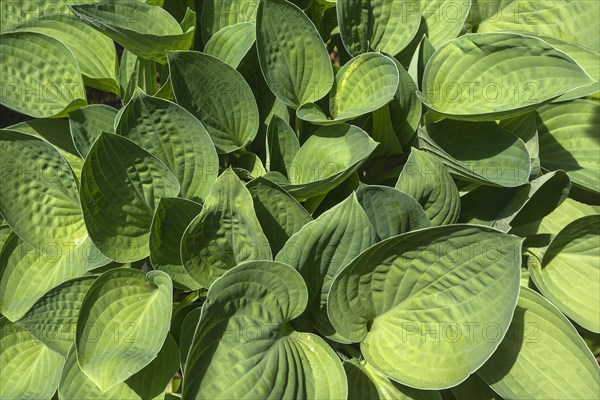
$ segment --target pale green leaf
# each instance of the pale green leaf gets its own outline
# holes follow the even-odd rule
[[[86,105],[86,95],[80,68],[72,52],[60,41],[44,34],[33,32],[7,32],[0,35],[0,73],[2,85],[2,90],[0,96],[0,103],[13,110],[37,118],[66,116],[70,111]]]
[[[421,99],[427,107],[450,118],[477,121],[491,121],[516,116],[535,109],[576,88],[589,85],[595,82],[573,59],[541,39],[514,33],[480,33],[464,35],[441,46],[430,59],[425,69],[422,88]]]
[[[201,24],[200,22],[202,37],[205,43],[208,43],[213,35],[226,28],[235,24],[248,22],[253,23],[256,21],[256,15],[260,0],[202,0]]]
[[[109,38],[81,21],[69,15],[45,15],[39,18],[32,19],[13,28],[14,31],[23,31],[36,32],[50,36],[58,40],[68,47],[77,61],[85,83],[90,86],[113,93],[119,94],[119,86],[117,80],[117,55],[113,41]]]
[[[356,192],[359,203],[365,211],[380,240],[387,239],[394,236],[414,230],[430,227],[431,222],[420,204],[412,197],[407,194],[393,188],[382,186],[370,186],[362,184]]]
[[[495,354],[477,372],[495,391],[505,398],[574,399],[596,399],[600,392],[598,377],[600,370],[596,361],[583,340],[569,321],[550,303],[541,296],[528,288],[522,287],[513,319],[503,340]]]
[[[461,206],[459,192],[446,167],[435,157],[423,151],[413,148],[395,186],[399,190],[413,197],[422,207],[433,225],[445,225],[455,223],[459,216]]]
[[[72,141],[79,154],[85,158],[93,144],[102,132],[115,133],[115,119],[117,114],[117,110],[109,106],[101,104],[93,104],[74,111],[70,115],[69,122],[70,132],[72,137]]]
[[[246,22],[242,22],[225,27],[216,33],[205,45],[204,53],[217,57],[234,68],[237,68],[240,63],[254,44],[256,39],[256,27],[254,23]]]
[[[428,38],[432,46],[436,48],[448,41],[453,39],[459,36],[469,15],[471,8],[471,0],[453,1],[455,0],[421,0],[422,15],[426,25]]]
[[[425,229],[393,237],[370,248],[357,257],[335,277],[328,298],[328,314],[335,329],[343,336],[354,342],[361,342],[361,353],[372,366],[397,382],[419,389],[442,389],[457,385],[475,371],[493,354],[510,323],[518,296],[521,258],[521,239],[489,228],[472,225],[453,225]],[[489,333],[484,329],[486,325],[495,327]]]
[[[145,367],[156,357],[168,334],[172,303],[172,284],[168,275],[160,271],[152,271],[146,274],[139,270],[120,268],[107,271],[96,279],[86,294],[82,304],[77,323],[75,343],[78,363],[85,374],[91,380],[104,392],[135,374]]]
[[[572,222],[562,229],[552,241],[543,256],[541,267],[535,264],[531,266],[530,271],[532,279],[541,292],[563,312],[579,325],[596,333],[600,333],[600,315],[598,311],[600,307],[600,214],[583,217]]]
[[[337,0],[336,5],[338,22],[340,29],[341,38],[349,54],[354,55],[368,52],[372,50],[392,55],[396,55],[408,45],[417,33],[421,20],[421,0]]]

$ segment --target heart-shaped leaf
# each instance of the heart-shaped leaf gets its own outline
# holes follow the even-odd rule
[[[521,258],[521,240],[492,229],[473,225],[455,225],[425,229],[393,237],[370,248],[357,257],[335,277],[328,298],[328,314],[335,329],[343,336],[354,342],[361,342],[361,350],[367,362],[387,376],[400,383],[419,389],[440,389],[455,386],[479,368],[494,352],[510,323],[518,295]],[[493,333],[495,340],[489,340]]]
[[[599,366],[583,340],[569,321],[551,304],[541,296],[528,288],[522,287],[513,319],[504,339],[495,353],[477,372],[480,377],[504,398],[549,398],[572,399],[595,398],[597,394]]]
[[[8,224],[24,241],[33,246],[41,246],[54,245],[63,246],[69,243],[81,243],[87,236],[78,196],[77,182],[67,162],[57,149],[43,139],[15,131],[3,130],[0,133],[0,157],[3,161],[3,171],[0,189],[0,212]]]
[[[387,239],[394,236],[414,230],[430,227],[431,222],[424,211],[421,205],[412,197],[407,194],[393,188],[382,186],[372,186],[361,184],[356,193],[359,203],[365,211],[380,240]]]
[[[488,121],[515,116],[536,109],[541,105],[555,99],[569,91],[595,82],[573,59],[542,40],[534,37],[513,33],[480,33],[464,35],[441,46],[430,59],[425,69],[423,80],[421,99],[427,107],[449,118],[476,121]]]
[[[12,30],[36,32],[53,37],[68,47],[77,61],[86,84],[99,89],[119,94],[119,87],[117,81],[117,55],[114,44],[111,39],[79,20],[68,15],[43,15],[43,16],[29,20],[13,28]]]
[[[326,305],[327,297],[334,276],[355,257],[376,242],[376,233],[370,223],[367,215],[359,204],[355,195],[351,195],[343,202],[325,212],[315,220],[307,224],[289,239],[274,259],[296,268],[306,282],[308,293],[308,304],[304,313],[299,317],[298,326],[303,326],[303,330],[310,331],[313,326],[322,334],[334,340],[349,343],[347,339],[339,336],[332,327],[327,317]]]
[[[447,169],[436,157],[419,150],[413,148],[395,186],[399,190],[413,197],[422,207],[433,225],[444,225],[451,224],[457,221],[460,211],[460,199],[458,189]]]
[[[34,400],[52,397],[56,390],[64,362],[64,357],[38,341],[26,330],[18,325],[12,324],[4,317],[0,317],[0,362],[2,366],[2,385],[0,385],[0,398],[5,399]]]
[[[87,229],[92,240],[101,252],[114,261],[123,262],[137,261],[149,255],[148,239],[156,205],[161,197],[174,197],[179,193],[180,187],[176,178],[163,163],[151,154],[128,139],[114,134],[102,133],[92,147],[84,163],[80,189],[81,205]]]
[[[101,3],[78,5],[71,6],[72,11],[85,22],[109,37],[141,58],[149,59],[163,64],[167,63],[166,52],[173,50],[188,50],[193,42],[195,28],[193,26],[184,32],[178,22],[165,10],[161,7],[150,5],[140,1],[105,0]]]
[[[182,264],[180,250],[182,237],[186,229],[195,217],[199,215],[202,209],[202,205],[186,199],[165,197],[160,199],[153,218],[149,239],[150,259],[153,268],[167,273],[171,278],[175,287],[179,289],[194,290],[201,288],[200,284],[192,279],[185,270]]]
[[[94,398],[112,400],[144,400],[148,399],[155,400],[162,399],[169,383],[179,366],[179,351],[175,342],[171,335],[167,335],[163,345],[156,357],[148,365],[126,380],[103,392],[81,369],[78,363],[77,354],[74,346],[70,351],[65,364],[59,384],[58,392],[60,399],[89,399]]]
[[[205,201],[202,211],[188,226],[182,238],[181,245],[181,258],[185,269],[192,279],[207,289],[222,274],[236,265],[243,261],[264,260],[272,259],[272,255],[269,242],[263,232],[255,212],[251,195],[232,169],[227,169],[216,181],[210,194]]]
[[[120,118],[116,125],[116,132],[128,138],[155,156],[165,164],[177,178],[181,187],[180,193],[182,197],[201,202],[206,198],[218,175],[218,157],[212,141],[204,126],[191,114],[179,105],[163,99],[146,95],[138,91],[120,114]]]
[[[256,36],[258,56],[265,79],[271,90],[282,102],[291,107],[298,107],[307,103],[312,103],[324,97],[331,89],[334,77],[330,57],[317,30],[308,17],[296,6],[284,0],[269,0],[259,4],[256,22]]]
[[[596,214],[583,217],[572,222],[562,229],[552,241],[543,256],[541,265],[532,264],[530,270],[531,276],[541,292],[563,312],[581,326],[596,333],[600,333],[600,316],[597,311],[600,307],[600,247],[599,243],[600,229],[600,215]]]
[[[367,53],[358,56],[342,67],[336,75],[334,84],[329,97],[329,109],[331,117],[327,116],[316,104],[310,103],[303,106],[298,110],[298,117],[315,124],[324,125],[329,125],[351,120],[380,108],[390,102],[395,96],[399,83],[399,74],[397,65],[392,59],[378,53]]]
[[[372,50],[393,55],[396,55],[408,45],[414,37],[421,22],[421,0],[405,0],[401,1],[389,0],[336,0],[337,17],[341,38],[349,54],[354,55],[368,52]]]
[[[0,35],[0,74],[3,88],[0,94],[0,103],[12,110],[38,118],[65,116],[69,112],[86,105],[86,96],[80,68],[73,54],[68,47],[56,39],[41,33],[24,32],[7,32]],[[5,81],[18,76],[23,77],[16,81]]]
[[[174,94],[178,104],[188,110],[203,123],[220,153],[229,153],[244,147],[254,139],[257,133],[259,125],[258,107],[251,89],[242,76],[232,67],[215,57],[196,52],[171,52],[169,56],[169,65]]]
[[[327,193],[341,183],[357,170],[360,165],[365,161],[379,144],[370,138],[366,132],[355,126],[344,124],[321,127],[310,136],[298,151],[288,171],[289,184],[283,182],[281,186],[297,198],[306,199]]]
[[[168,275],[160,271],[152,271],[146,274],[138,270],[118,268],[106,272],[97,278],[86,294],[82,304],[77,323],[75,344],[77,353],[77,362],[87,377],[91,380],[104,392],[138,372],[149,364],[157,355],[167,337],[171,315],[172,299],[172,284]]]
[[[281,263],[261,261],[244,263],[229,271],[210,288],[186,363],[182,396],[187,399],[216,398],[291,398],[297,396],[308,398],[347,398],[346,378],[340,360],[330,347],[317,335],[295,332],[288,321],[300,315],[306,306],[308,295],[302,278],[294,269]]]

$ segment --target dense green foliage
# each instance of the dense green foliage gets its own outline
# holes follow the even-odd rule
[[[0,129],[0,399],[7,399],[446,399],[599,399],[600,391],[600,293],[600,0],[573,0],[30,0],[1,2],[0,66],[0,104],[34,119]],[[89,87],[118,96],[123,107],[87,103]]]

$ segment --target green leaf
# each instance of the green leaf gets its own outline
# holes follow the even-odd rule
[[[177,103],[189,111],[203,123],[211,137],[219,153],[229,153],[244,147],[250,143],[256,136],[259,125],[259,117],[257,104],[251,89],[240,73],[222,61],[212,56],[196,52],[171,52],[168,56],[173,90]]]
[[[402,148],[403,149],[408,149],[420,123],[422,112],[422,104],[416,95],[417,87],[415,83],[408,73],[401,64],[394,59],[399,72],[399,84],[394,98],[388,105],[390,112],[392,125]]]
[[[229,271],[211,286],[187,360],[183,385],[183,397],[187,399],[216,398],[341,398],[347,398],[346,378],[340,360],[330,347],[317,335],[295,332],[288,321],[300,315],[306,306],[308,295],[302,277],[289,266],[275,262],[260,261],[244,263]]]
[[[473,225],[455,225],[425,229],[393,237],[370,248],[357,257],[335,277],[328,299],[328,314],[335,329],[343,336],[354,342],[361,342],[361,350],[366,360],[376,369],[397,382],[419,389],[442,389],[457,385],[480,367],[494,352],[509,325],[518,296],[521,258],[521,240],[492,229]],[[496,340],[489,340],[492,333]],[[487,333],[489,325],[494,328]]]
[[[57,149],[67,162],[71,168],[74,174],[78,179],[81,174],[81,169],[83,164],[83,160],[79,154],[73,143],[70,133],[68,120],[64,119],[50,119],[42,118],[40,119],[33,119],[10,126],[5,129],[9,130],[21,132],[41,138],[53,145]]]
[[[120,114],[120,118],[116,125],[116,132],[121,135],[131,140],[155,156],[164,163],[177,178],[181,186],[180,196],[202,203],[208,194],[218,175],[218,156],[210,136],[202,124],[191,114],[179,105],[166,100],[146,95],[138,91]]]
[[[576,2],[565,0],[539,0],[534,3],[524,0],[504,0],[495,7],[489,7],[489,11],[496,11],[479,23],[478,32],[513,31],[531,32],[554,37],[567,41],[577,43],[596,52],[600,52],[600,28],[596,22],[596,17],[600,12],[600,3],[593,1]]]
[[[298,138],[288,123],[275,114],[268,125],[267,134],[267,157],[266,166],[269,171],[276,171],[280,172],[287,177],[291,168],[293,168],[293,161],[300,148]]]
[[[585,100],[578,100],[568,103],[545,106],[538,111],[538,126],[540,146],[540,157],[542,168],[551,171],[559,169],[566,171],[574,184],[596,195],[600,195],[600,160],[597,155],[600,150],[600,142],[598,138],[598,132],[600,128],[600,104]]]
[[[8,224],[24,241],[33,246],[62,245],[73,242],[82,242],[87,235],[79,203],[77,182],[68,164],[59,151],[43,139],[15,131],[3,130],[0,133],[0,157],[3,161],[3,171],[0,189],[0,212]]]
[[[420,89],[422,85],[423,79],[426,66],[433,55],[436,49],[432,45],[426,35],[424,34],[414,52],[410,61],[408,68],[408,72],[414,82],[416,82]]]
[[[441,46],[430,59],[424,73],[421,99],[427,107],[449,118],[476,121],[491,121],[516,116],[535,109],[541,105],[555,99],[569,91],[596,82],[573,59],[542,40],[534,37],[511,33],[480,33],[464,35]]]
[[[427,36],[432,46],[436,49],[446,42],[459,36],[470,12],[472,0],[467,0],[458,2],[451,0],[421,0],[422,14],[427,30]]]
[[[289,184],[281,183],[282,187],[295,197],[304,199],[318,196],[326,193],[340,184],[356,171],[375,149],[378,144],[369,137],[367,133],[358,127],[346,124],[321,127],[308,138],[298,151],[288,171]]]
[[[596,214],[577,219],[562,229],[552,241],[544,254],[541,266],[533,265],[530,269],[531,276],[534,282],[543,294],[563,312],[579,325],[596,333],[600,333],[600,316],[598,312],[600,305],[600,215]]]
[[[519,233],[523,230],[529,234],[549,234],[556,235],[565,227],[572,222],[579,218],[597,213],[592,206],[579,202],[570,198],[567,198],[550,213],[542,219],[522,227],[518,229]]]
[[[296,6],[284,0],[269,0],[259,4],[256,22],[256,37],[259,62],[265,79],[271,90],[283,103],[294,108],[309,103],[313,103],[322,98],[330,91],[334,78],[331,60],[324,44],[316,28],[307,16]]]
[[[126,104],[130,101],[138,87],[147,93],[155,93],[157,88],[157,79],[156,62],[141,58],[124,48],[121,59],[121,63],[119,68],[118,77],[121,93],[122,103]]]
[[[412,197],[407,194],[393,188],[376,185],[372,186],[361,184],[356,193],[359,203],[365,211],[380,240],[387,239],[394,236],[414,230],[430,227],[431,222],[420,204]]]
[[[86,105],[86,95],[80,68],[72,52],[60,41],[44,34],[32,32],[7,32],[0,35],[0,56],[1,62],[0,73],[3,87],[0,96],[0,103],[13,110],[36,118],[55,117],[65,116],[68,112]],[[18,81],[9,81],[18,77]]]
[[[156,357],[168,334],[172,303],[172,284],[168,275],[160,271],[152,271],[146,274],[138,270],[118,268],[105,272],[93,283],[83,300],[77,323],[75,343],[78,363],[84,373],[104,392],[138,372],[152,361]]]
[[[3,225],[2,222],[1,224],[2,220],[0,216],[0,255],[2,250],[2,249],[9,238],[13,231],[12,230],[8,225]]]
[[[323,335],[339,342],[349,343],[348,339],[339,336],[328,321],[326,306],[327,297],[334,276],[353,259],[377,241],[376,232],[370,223],[367,215],[359,204],[354,194],[341,203],[320,215],[316,220],[308,223],[287,241],[274,259],[294,267],[302,276],[306,283],[308,291],[308,305],[296,325],[306,327],[302,330],[311,331],[313,326]]]
[[[186,272],[197,282],[204,287],[208,288],[220,276],[225,272],[243,261],[266,260],[273,259],[268,239],[264,234],[256,215],[250,193],[232,169],[227,169],[216,181],[210,194],[205,201],[202,211],[188,226],[183,236],[181,244],[181,258]]]
[[[161,197],[176,197],[180,188],[176,178],[165,165],[151,154],[128,139],[114,134],[102,133],[92,147],[84,163],[80,190],[81,204],[85,221],[90,237],[101,252],[112,260],[120,262],[130,262],[139,260],[149,256],[148,239],[156,205]]]
[[[225,27],[217,32],[205,45],[204,53],[217,57],[234,68],[237,68],[240,63],[254,44],[256,39],[256,27],[254,23],[248,22],[242,22]]]
[[[2,367],[2,384],[0,388],[0,395],[1,399],[30,400],[48,399],[52,397],[57,388],[64,361],[63,356],[40,343],[25,329],[9,322],[6,318],[0,317],[0,363]]]
[[[555,172],[546,174],[522,186],[515,188],[504,188],[485,186],[478,187],[463,196],[461,200],[461,210],[460,222],[491,226],[506,232],[516,229],[522,236],[526,231],[523,227],[540,220],[557,208],[567,197],[571,187],[569,177],[562,171]]]
[[[59,384],[58,392],[60,399],[90,399],[125,400],[156,400],[163,399],[168,385],[179,366],[179,351],[175,342],[171,335],[167,335],[165,342],[155,358],[148,365],[125,381],[116,385],[107,391],[103,392],[96,385],[81,369],[78,363],[75,347],[71,349],[66,361]]]
[[[267,172],[263,164],[261,159],[255,154],[251,152],[246,152],[241,154],[237,161],[237,167],[246,170],[253,177],[260,177],[264,176]]]
[[[386,0],[337,0],[336,4],[337,12],[337,18],[340,30],[341,38],[349,54],[354,55],[368,52],[372,50],[392,55],[396,55],[408,45],[417,33],[421,20],[421,0],[406,0],[402,1]]]
[[[30,308],[51,289],[68,280],[82,276],[89,270],[108,264],[110,260],[103,256],[88,238],[81,243],[50,244],[42,247],[38,246],[34,247],[30,246],[13,233],[7,239],[0,254],[0,313],[12,321],[16,321],[25,315]]]
[[[277,184],[264,178],[257,178],[246,185],[252,197],[257,217],[270,244],[273,254],[278,253],[290,237],[296,233],[305,225],[312,220],[310,214],[289,194]]]
[[[202,308],[198,307],[188,313],[184,319],[181,330],[180,340],[179,342],[180,346],[181,360],[181,370],[185,376],[185,371],[186,363],[190,348],[192,344],[197,326],[201,316]]]
[[[541,296],[528,288],[522,287],[513,319],[504,339],[495,353],[477,372],[481,378],[504,398],[587,399],[597,398],[598,393],[598,364],[584,342],[570,322],[551,304]]]
[[[113,41],[106,36],[92,28],[83,22],[68,15],[45,15],[29,20],[13,28],[14,31],[26,31],[44,34],[59,40],[73,53],[83,75],[86,85],[117,94],[119,94],[119,86],[117,82],[117,55]]]
[[[442,400],[441,394],[436,391],[422,391],[406,386],[401,385],[389,379],[374,368],[367,362],[363,360],[359,361],[355,359],[351,359],[350,361],[344,362],[344,367],[348,381],[348,398],[354,400],[388,399],[407,400]]]
[[[74,111],[70,115],[69,121],[72,140],[78,153],[84,158],[86,157],[93,144],[102,132],[112,133],[116,132],[114,127],[117,114],[117,110],[109,106],[101,104],[93,104]]]
[[[314,102],[307,104],[298,109],[298,117],[309,122],[320,125],[329,125],[351,120],[380,108],[393,100],[399,85],[399,74],[397,65],[392,59],[378,53],[365,53],[354,58],[340,69],[335,78],[335,82],[329,97],[329,111],[332,117],[328,117]]]
[[[66,357],[75,339],[76,324],[80,308],[85,295],[97,276],[84,276],[63,283],[44,294],[22,318],[18,320],[17,324],[26,328],[38,340],[53,350]]]
[[[435,157],[423,151],[413,148],[395,186],[399,190],[413,197],[422,207],[433,225],[446,225],[455,223],[459,216],[461,206],[459,192],[446,167]]]
[[[188,50],[191,46],[194,36],[194,26],[184,32],[179,24],[167,11],[160,7],[149,5],[143,2],[136,1],[107,0],[101,3],[95,4],[76,5],[71,7],[72,11],[85,22],[109,37],[133,53],[144,59],[152,60],[163,64],[167,63],[166,52],[173,50]]]
[[[449,120],[444,120],[427,126],[427,131],[419,131],[419,142],[420,148],[434,154],[446,165],[450,172],[465,180],[486,185],[509,187],[514,187],[527,183],[531,170],[531,158],[526,145],[518,136],[502,128],[493,122],[472,122]]]
[[[249,22],[254,23],[256,20],[256,15],[260,0],[203,0],[202,5],[201,21],[200,25],[201,29],[202,37],[205,43],[208,43],[213,35],[230,26],[240,23]]]
[[[202,205],[186,199],[165,197],[160,199],[153,218],[149,239],[150,259],[153,268],[167,273],[171,278],[176,288],[186,290],[196,290],[202,286],[192,279],[185,270],[182,264],[180,250],[182,237],[186,229],[195,217],[201,213]]]

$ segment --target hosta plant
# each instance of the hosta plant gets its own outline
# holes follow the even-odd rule
[[[28,116],[0,131],[0,399],[40,399],[596,399],[600,397],[600,83],[600,2],[595,0],[62,0],[31,0],[20,2],[2,1],[0,45],[2,115]],[[111,105],[92,100],[100,93]]]

